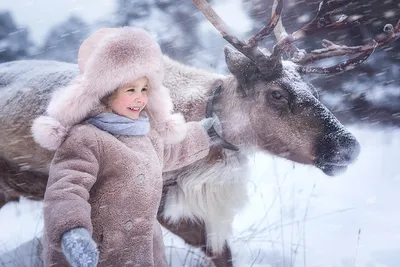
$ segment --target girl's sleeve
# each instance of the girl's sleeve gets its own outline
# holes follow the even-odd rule
[[[203,158],[208,155],[210,147],[210,139],[207,133],[204,129],[200,122],[187,122],[187,134],[184,140],[177,144],[169,145],[164,145],[164,159],[163,172],[166,172],[175,170],[191,164],[198,160]]]
[[[61,237],[64,232],[70,229],[78,227],[84,227],[92,234],[91,211],[91,206],[88,202],[89,198],[89,192],[96,181],[99,168],[99,148],[97,138],[94,132],[86,131],[71,131],[68,137],[56,152],[50,167],[49,178],[44,199],[44,209],[45,233],[50,242],[58,247],[60,247]]]

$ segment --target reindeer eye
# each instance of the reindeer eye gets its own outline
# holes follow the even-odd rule
[[[273,98],[277,100],[281,100],[283,97],[282,93],[276,90],[274,92],[273,90],[271,94]]]

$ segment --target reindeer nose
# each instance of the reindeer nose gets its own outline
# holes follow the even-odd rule
[[[346,133],[345,135],[340,135],[337,141],[337,158],[338,162],[345,161],[343,162],[350,163],[356,160],[360,153],[360,145],[359,143],[354,136],[350,133]]]
[[[356,160],[356,159],[360,153],[360,144],[356,139],[350,132],[342,130],[338,130],[325,135],[322,139],[317,148],[318,154],[320,159],[324,162],[332,164],[342,165],[346,165]]]

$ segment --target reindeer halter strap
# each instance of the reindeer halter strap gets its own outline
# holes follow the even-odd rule
[[[218,143],[220,147],[230,150],[235,151],[239,151],[238,147],[224,140],[217,132],[214,127],[213,125],[208,131],[209,136],[220,140]],[[221,85],[212,90],[212,94],[208,101],[206,105],[206,110],[205,117],[208,118],[212,118],[213,116],[213,108],[215,100],[217,95],[221,93],[222,87],[222,85]]]

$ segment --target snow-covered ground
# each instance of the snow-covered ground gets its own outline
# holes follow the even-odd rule
[[[335,266],[391,267],[400,266],[400,211],[397,206],[400,200],[398,192],[400,185],[400,171],[398,167],[400,143],[400,131],[385,129],[351,128],[362,145],[362,152],[357,162],[351,166],[347,172],[336,178],[329,178],[316,169],[262,156],[256,158],[254,182],[252,200],[244,212],[237,217],[235,224],[235,240],[244,235],[244,241],[235,243],[235,250],[240,253],[235,257],[245,266],[253,262],[262,266],[298,266]],[[252,230],[247,231],[250,225],[256,225]]]
[[[292,266],[355,267],[398,267],[400,263],[400,210],[397,205],[400,201],[400,172],[398,164],[400,152],[400,130],[357,127],[350,127],[361,143],[362,151],[358,160],[341,177],[329,178],[313,167],[300,165],[281,159],[259,154],[253,160],[253,171],[249,185],[250,201],[242,213],[238,214],[234,224],[234,235],[230,241],[237,266],[258,266],[287,267]],[[9,250],[40,233],[42,226],[41,203],[24,200],[19,204],[8,204],[0,210],[0,250]],[[194,249],[188,250],[183,246],[181,240],[166,232],[165,239],[168,256],[172,266],[205,266]]]

